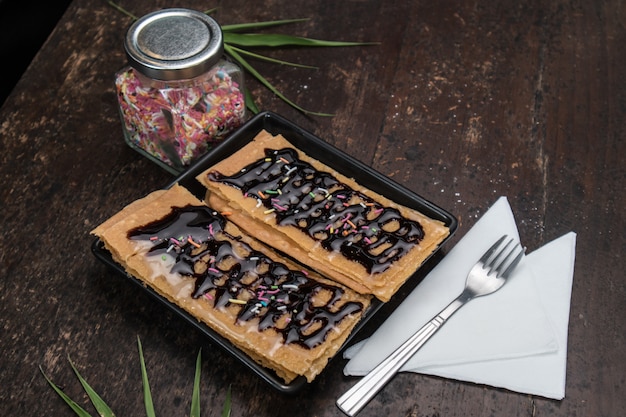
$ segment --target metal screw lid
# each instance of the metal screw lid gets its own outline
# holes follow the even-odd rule
[[[150,13],[137,20],[128,30],[125,40],[125,50],[131,66],[148,77],[168,81],[193,78],[205,72],[219,61],[223,53],[223,38],[221,28],[215,20],[203,13],[192,10],[179,8],[171,8]]]

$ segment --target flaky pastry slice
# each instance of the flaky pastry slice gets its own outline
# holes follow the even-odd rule
[[[182,186],[176,185],[167,190],[155,192],[131,204],[96,228],[92,233],[99,237],[114,259],[130,274],[231,342],[262,366],[272,369],[287,383],[301,375],[311,382],[341,347],[370,304],[370,298],[303,268],[244,233],[224,216],[198,199]]]
[[[372,294],[386,302],[433,252],[451,231],[444,224],[417,211],[398,204],[374,192],[301,151],[280,135],[273,136],[265,130],[244,147],[200,174],[197,178],[207,189],[206,200],[211,207],[232,212],[230,219],[249,234],[265,242],[331,279],[364,294]]]

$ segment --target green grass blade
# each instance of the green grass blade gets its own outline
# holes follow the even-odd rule
[[[290,19],[270,21],[237,24],[225,25],[221,26],[223,32],[227,32],[240,31],[260,29],[265,28],[294,23],[302,22],[310,20],[310,18],[298,18],[296,19]]]
[[[111,409],[103,400],[92,388],[82,376],[71,360],[68,357],[68,360],[73,370],[91,401],[94,407],[98,411],[99,416],[106,417],[114,417],[115,415]]]
[[[197,357],[195,370],[194,383],[192,397],[192,401],[191,408],[190,417],[200,417],[200,387],[201,365],[201,352],[199,352]]]
[[[138,336],[137,340],[140,359],[142,379],[143,390],[144,396],[144,401],[146,412],[147,417],[156,417],[154,407],[150,390],[148,378],[140,339]]]
[[[229,386],[226,397],[224,405],[222,410],[221,417],[230,417],[231,413],[232,406],[231,403],[231,387]]]
[[[251,93],[251,91],[247,88],[246,87],[244,92],[245,96],[245,100],[246,106],[249,111],[254,114],[258,114],[260,111],[255,102],[254,98]]]
[[[137,17],[120,6],[112,1],[113,0],[109,0],[108,3],[109,5],[126,15],[134,20],[138,20],[138,17]]]
[[[261,60],[277,64],[310,69],[318,69],[318,67],[295,63],[276,59],[262,55],[258,54],[242,49],[236,47],[232,45],[230,45],[232,49],[236,50],[239,54],[244,55],[255,58]]]
[[[366,42],[356,42],[334,41],[322,40],[296,36],[282,34],[234,33],[224,33],[224,41],[229,44],[234,45],[250,47],[273,47],[292,46],[315,47],[344,47],[355,46],[374,45],[378,43]]]
[[[51,380],[45,373],[40,365],[40,370],[42,374],[48,383],[53,389],[65,402],[75,413],[78,417],[91,417],[91,415],[85,410],[76,403],[68,396],[55,384]]]
[[[266,79],[257,71],[240,55],[229,45],[224,45],[225,51],[227,53],[260,82],[282,100],[294,108],[306,114],[312,115],[323,116],[333,116],[333,114],[312,112],[305,109],[299,106],[287,98],[279,91]]]

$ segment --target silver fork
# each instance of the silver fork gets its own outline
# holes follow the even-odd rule
[[[357,414],[424,344],[457,310],[469,301],[477,297],[490,294],[502,287],[522,258],[525,250],[517,243],[511,245],[514,239],[510,239],[502,248],[502,245],[508,235],[504,235],[489,249],[485,253],[472,268],[468,274],[465,287],[461,294],[436,316],[413,335],[337,400],[336,404],[346,415],[353,416]]]

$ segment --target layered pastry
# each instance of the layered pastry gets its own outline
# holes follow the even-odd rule
[[[417,211],[398,204],[372,191],[299,150],[281,135],[274,136],[263,130],[256,138],[239,150],[196,177],[207,189],[206,204],[217,209],[232,212],[230,219],[249,234],[292,257],[336,282],[341,283],[363,294],[372,294],[384,301],[388,300],[449,234],[449,230],[442,222],[432,219]]]
[[[371,297],[360,294],[297,264],[244,233],[222,213],[206,205],[183,187],[176,185],[167,190],[157,191],[133,203],[93,230],[116,261],[130,274],[176,305],[207,325],[263,366],[272,369],[287,383],[302,375],[310,382],[325,367],[329,359],[338,351],[369,306]]]

